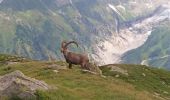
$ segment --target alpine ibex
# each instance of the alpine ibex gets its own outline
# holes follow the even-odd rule
[[[78,43],[74,41],[71,41],[67,43],[68,42],[64,41],[61,43],[61,51],[63,54],[66,61],[69,65],[70,70],[72,68],[72,64],[79,65],[81,65],[82,68],[85,69],[89,70],[88,64],[89,66],[89,60],[87,56],[82,54],[78,54],[73,52],[70,52],[67,47],[68,47],[68,45],[72,44],[72,43],[76,45],[77,45],[78,48]]]

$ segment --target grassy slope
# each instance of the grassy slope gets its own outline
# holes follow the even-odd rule
[[[120,74],[120,77],[116,78],[115,75],[120,73],[115,72],[111,72],[106,68],[102,67],[103,73],[108,77],[104,78],[100,77],[100,76],[88,74],[89,73],[84,73],[80,70],[78,66],[74,66],[74,68],[70,70],[69,69],[63,70],[59,70],[59,73],[56,73],[51,69],[46,68],[53,63],[47,62],[32,61],[30,62],[24,62],[16,64],[10,65],[1,65],[0,68],[0,75],[3,75],[7,73],[11,72],[15,70],[21,70],[25,75],[41,80],[43,80],[53,87],[57,87],[59,89],[55,89],[44,92],[45,91],[37,91],[37,95],[39,100],[94,100],[128,100],[159,100],[160,98],[154,96],[154,93],[160,94],[160,96],[165,97],[170,97],[170,95],[164,93],[165,91],[169,93],[170,93],[170,83],[170,72],[169,72],[162,70],[154,69],[143,66],[133,65],[113,65],[128,70],[129,76],[124,76]],[[62,62],[56,62],[56,64],[62,66],[66,66],[66,64]],[[142,72],[146,74],[146,77],[142,76]],[[166,83],[163,86],[162,82]]]
[[[109,71],[109,68],[105,67],[107,66],[102,67],[103,73],[104,75],[109,76],[113,76],[113,77],[117,75],[118,74],[120,75],[119,79],[124,80],[124,81],[134,85],[136,88],[137,89],[142,90],[146,90],[150,92],[151,93],[157,93],[161,95],[162,96],[168,96],[169,98],[170,86],[170,72],[162,69],[158,69],[145,66],[139,65],[125,65],[121,64],[123,65],[107,65],[110,66],[120,66],[118,67],[128,71],[128,76],[115,72],[113,72]]]

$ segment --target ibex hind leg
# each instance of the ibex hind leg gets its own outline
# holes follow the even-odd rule
[[[90,65],[91,64],[87,63],[83,65],[85,66],[84,67],[86,70],[90,70]]]
[[[85,66],[84,62],[82,65],[81,63],[81,68],[84,69],[86,69]]]

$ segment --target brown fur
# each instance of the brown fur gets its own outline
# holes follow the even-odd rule
[[[63,54],[66,61],[69,65],[69,68],[72,68],[72,64],[79,65],[81,65],[82,68],[85,69],[89,70],[88,66],[89,62],[89,60],[87,56],[82,54],[78,54],[73,52],[70,52],[67,48],[67,46],[73,43],[77,45],[78,48],[78,43],[74,41],[68,42],[68,43],[65,41],[63,41],[61,45],[61,51]]]

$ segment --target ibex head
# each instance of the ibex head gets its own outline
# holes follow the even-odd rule
[[[72,44],[72,43],[76,45],[78,48],[78,43],[74,41],[71,41],[67,43],[66,41],[62,41],[61,45],[61,49],[60,49],[63,54],[65,50],[66,52],[67,50],[68,45]]]

